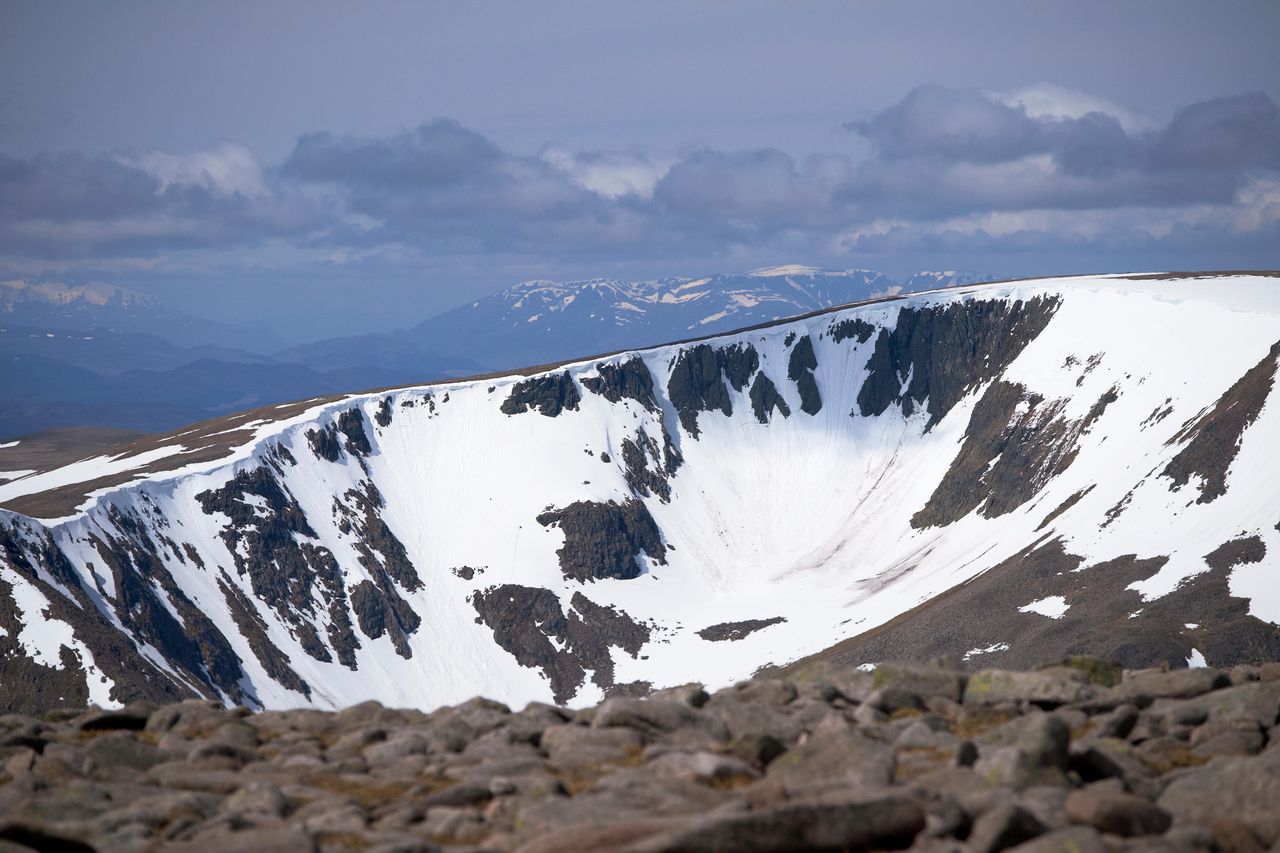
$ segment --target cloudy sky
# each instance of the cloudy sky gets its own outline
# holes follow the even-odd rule
[[[1110,270],[1280,267],[1280,2],[1144,0],[750,2],[339,2],[8,2],[0,6],[0,278],[121,283],[202,315],[304,325],[315,336],[401,326],[526,278],[697,274],[792,262],[906,274],[919,269],[962,269],[1009,275]]]

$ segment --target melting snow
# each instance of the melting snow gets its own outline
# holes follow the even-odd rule
[[[1036,613],[1052,619],[1059,619],[1063,617],[1069,608],[1065,598],[1061,596],[1050,596],[1032,602],[1019,608],[1019,612],[1030,613]]]
[[[110,692],[114,684],[97,667],[92,653],[74,634],[70,625],[47,614],[50,603],[43,593],[19,572],[0,566],[0,579],[10,585],[11,592],[22,627],[17,639],[28,656],[41,665],[59,670],[64,669],[61,652],[64,646],[77,656],[85,673],[90,703],[105,708],[119,708],[122,704],[111,699]]]
[[[1010,647],[1008,643],[999,642],[984,648],[975,648],[970,650],[963,655],[962,659],[967,661],[976,656],[1008,650]]]
[[[116,456],[100,456],[79,461],[60,468],[0,485],[0,501],[10,500],[19,496],[44,492],[67,485],[85,482],[145,466],[154,461],[184,452],[182,445],[169,445],[128,457]]]
[[[755,277],[809,276],[822,272],[820,269],[808,266],[791,264],[753,270],[748,275]]]
[[[1228,581],[1228,588],[1231,595],[1249,599],[1249,614],[1265,622],[1280,624],[1280,596],[1276,576],[1276,560],[1265,559],[1260,562],[1240,565],[1233,568]],[[1266,545],[1268,558],[1272,555],[1274,549],[1280,549],[1280,536],[1275,535],[1274,528],[1263,528],[1266,532],[1271,534]]]

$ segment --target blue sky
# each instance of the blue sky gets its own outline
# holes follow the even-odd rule
[[[524,278],[696,274],[787,262],[873,268],[900,275],[922,268],[958,268],[1010,275],[1101,270],[1278,267],[1280,238],[1280,4],[1273,2],[832,2],[550,3],[6,3],[0,11],[0,278],[121,283],[209,317],[303,324],[317,335],[402,326]]]

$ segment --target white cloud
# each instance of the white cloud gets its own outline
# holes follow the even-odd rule
[[[656,184],[671,168],[672,160],[624,152],[604,152],[574,153],[560,147],[548,147],[542,151],[542,158],[580,187],[608,199],[613,199],[628,195],[633,195],[646,199],[651,198]]]
[[[1257,237],[1274,231],[1280,223],[1280,179],[1254,179],[1241,190],[1233,203],[1178,206],[1132,206],[1098,209],[1063,209],[1041,208],[981,211],[934,220],[902,218],[880,218],[845,229],[831,244],[835,254],[856,254],[870,246],[892,241],[902,248],[921,248],[944,238],[990,241],[1012,241],[1029,238],[1040,240],[1042,244],[1059,243],[1066,245],[1113,244],[1119,239],[1164,241],[1181,234],[1219,235],[1221,239]]]
[[[1022,107],[1030,118],[1065,119],[1076,119],[1093,112],[1100,112],[1114,117],[1126,132],[1132,134],[1142,133],[1155,129],[1156,123],[1150,119],[1113,102],[1082,92],[1050,83],[1039,83],[1008,92],[988,92],[989,96],[1000,102],[1012,107]]]
[[[1241,190],[1238,196],[1238,204],[1234,210],[1234,225],[1237,230],[1244,233],[1253,233],[1280,221],[1280,180],[1256,180]]]
[[[188,154],[173,154],[161,151],[150,151],[139,154],[122,155],[117,158],[121,162],[144,171],[161,183],[161,192],[174,185],[198,186],[222,196],[240,195],[251,197],[267,194],[262,168],[249,148],[233,143],[225,143],[217,147]]]

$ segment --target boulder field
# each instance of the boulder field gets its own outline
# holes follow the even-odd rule
[[[870,671],[825,661],[766,673],[713,693],[693,684],[639,696],[615,695],[580,711],[536,702],[518,710],[482,698],[427,713],[364,703],[334,713],[309,709],[256,712],[195,700],[169,705],[135,704],[118,710],[72,709],[0,717],[0,851],[345,851],[516,850],[521,851],[924,850],[941,852],[1275,851],[1280,839],[1280,663],[1219,669],[1128,670],[1088,657],[1036,669],[964,671],[959,661],[882,664]]]

